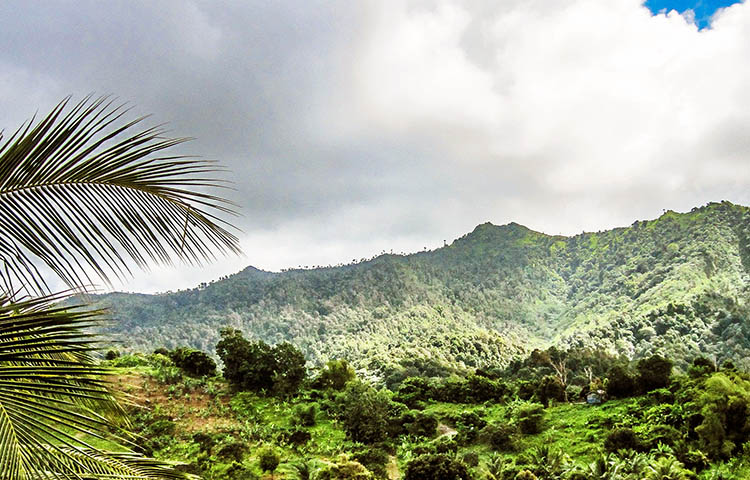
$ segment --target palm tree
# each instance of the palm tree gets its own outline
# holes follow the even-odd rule
[[[133,266],[144,267],[151,263],[168,264],[175,258],[194,264],[213,258],[214,253],[239,253],[238,240],[221,216],[234,213],[230,203],[206,190],[224,185],[213,176],[218,171],[214,163],[162,153],[185,140],[164,138],[162,128],[135,129],[143,120],[124,121],[127,110],[106,98],[87,98],[73,106],[67,98],[42,119],[26,123],[0,145],[0,286],[0,477],[4,480],[61,479],[141,479],[186,478],[164,463],[135,454],[126,418],[104,379],[111,372],[99,366],[91,353],[99,348],[97,338],[88,333],[105,312],[61,306],[74,293],[86,290],[97,277],[109,285],[110,277],[127,278]],[[43,272],[56,276],[70,288],[62,293],[52,294]]]

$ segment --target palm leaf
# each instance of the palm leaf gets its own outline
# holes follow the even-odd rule
[[[149,263],[168,264],[173,257],[194,265],[214,257],[214,252],[239,253],[238,239],[219,216],[234,213],[232,203],[206,192],[206,188],[226,187],[213,176],[220,170],[212,162],[162,153],[185,140],[164,138],[162,129],[157,127],[133,131],[144,119],[137,119],[120,125],[127,110],[105,98],[88,98],[69,108],[69,99],[64,101],[39,122],[29,121],[0,146],[0,259],[5,267],[1,275],[7,293],[20,286],[30,293],[45,293],[50,291],[36,267],[43,263],[72,288],[92,284],[94,276],[109,284],[111,274],[120,279],[128,275],[133,264],[145,268]]]
[[[0,478],[10,480],[45,478],[130,478],[134,479],[181,478],[186,476],[172,470],[165,464],[128,452],[104,452],[89,444],[95,440],[120,445],[129,443],[129,435],[117,425],[126,425],[126,419],[116,400],[108,390],[104,376],[113,372],[98,365],[89,353],[97,348],[94,337],[83,331],[94,323],[101,312],[82,309],[69,309],[59,305],[66,295],[51,295],[43,297],[12,301],[5,297],[0,299]]]

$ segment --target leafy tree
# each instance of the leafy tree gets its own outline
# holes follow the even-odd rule
[[[273,386],[273,379],[275,368],[272,351],[272,347],[261,341],[251,342],[245,339],[241,331],[236,329],[228,328],[220,330],[221,339],[216,346],[217,353],[224,365],[223,376],[229,383],[242,390],[261,391],[270,391]]]
[[[537,389],[537,395],[542,404],[546,407],[549,407],[549,400],[566,401],[567,395],[565,388],[557,376],[547,375],[541,379]]]
[[[277,345],[271,350],[274,366],[274,372],[272,378],[274,393],[280,396],[289,396],[295,394],[299,389],[307,374],[305,358],[301,351],[291,344],[286,342]]]
[[[356,378],[356,374],[353,368],[344,360],[338,360],[334,359],[327,362],[325,366],[314,381],[312,385],[316,388],[342,390],[346,384]]]
[[[703,356],[699,356],[694,359],[691,366],[688,370],[688,374],[693,378],[697,378],[708,375],[716,371],[716,366],[713,361]]]
[[[189,375],[195,377],[213,376],[216,372],[216,364],[212,358],[204,352],[186,347],[179,347],[168,354],[175,365]]]
[[[391,401],[389,395],[384,390],[378,391],[362,382],[350,382],[339,398],[341,405],[341,414],[343,426],[348,436],[354,441],[370,444],[380,442],[386,439],[388,432],[388,425],[391,417],[390,412]]]
[[[241,331],[229,328],[221,330],[221,339],[215,348],[224,365],[224,376],[230,384],[241,390],[274,393],[281,396],[288,396],[296,393],[306,376],[305,358],[297,348],[286,342],[273,347],[262,341],[251,342],[244,338]]]
[[[607,376],[608,380],[606,390],[609,395],[620,398],[623,398],[631,396],[635,394],[637,390],[635,377],[628,371],[627,367],[620,365],[614,365],[609,370]]]
[[[735,373],[715,373],[705,381],[703,390],[697,399],[703,421],[695,429],[701,440],[704,451],[714,458],[727,458],[744,443],[750,440],[750,381]]]
[[[641,389],[645,392],[667,387],[669,384],[673,363],[669,360],[658,355],[653,355],[651,357],[639,360],[637,364],[638,379],[638,383]]]
[[[132,132],[141,120],[123,122],[124,110],[105,98],[86,99],[71,107],[66,99],[40,121],[22,126],[0,147],[0,278],[0,376],[3,380],[0,398],[0,479],[17,480],[36,478],[179,478],[184,476],[161,463],[141,456],[123,447],[114,452],[86,443],[79,434],[84,432],[106,442],[124,444],[130,435],[124,428],[124,413],[107,389],[103,377],[112,372],[98,365],[90,353],[98,347],[84,331],[98,322],[101,311],[62,307],[70,293],[53,295],[38,267],[44,266],[72,289],[82,289],[98,278],[109,284],[110,277],[125,278],[133,265],[142,267],[151,262],[168,264],[173,257],[195,264],[211,257],[212,251],[239,252],[237,238],[222,226],[217,214],[232,212],[226,201],[202,190],[221,183],[209,178],[216,167],[203,161],[161,154],[183,140],[166,138],[158,127]]]

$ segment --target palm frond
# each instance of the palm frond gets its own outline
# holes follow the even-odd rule
[[[175,258],[195,265],[214,257],[214,252],[239,253],[239,242],[222,216],[235,214],[233,204],[206,190],[227,185],[214,177],[220,170],[214,163],[182,156],[164,155],[165,151],[186,140],[165,138],[160,126],[137,131],[143,117],[122,124],[127,109],[104,97],[96,99],[88,98],[71,107],[67,98],[36,124],[32,119],[0,145],[0,254],[5,270],[0,273],[7,293],[20,286],[30,293],[47,293],[49,289],[36,267],[42,262],[72,288],[93,283],[92,275],[109,284],[111,274],[120,279],[128,275],[133,264],[145,268],[149,263],[168,264]]]
[[[98,365],[90,354],[96,347],[95,338],[83,331],[96,321],[101,311],[65,308],[59,304],[67,295],[49,295],[44,297],[13,301],[0,296],[0,476],[3,480],[121,478],[154,480],[186,477],[163,463],[128,452],[105,452],[89,443],[95,442],[110,442],[115,446],[129,443],[129,436],[120,426],[126,425],[126,419],[116,400],[108,390],[104,377],[113,372]]]

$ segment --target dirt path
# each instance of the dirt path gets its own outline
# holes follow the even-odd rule
[[[401,478],[401,474],[398,465],[396,456],[390,455],[389,457],[389,461],[386,467],[387,474],[389,480],[397,480]]]

